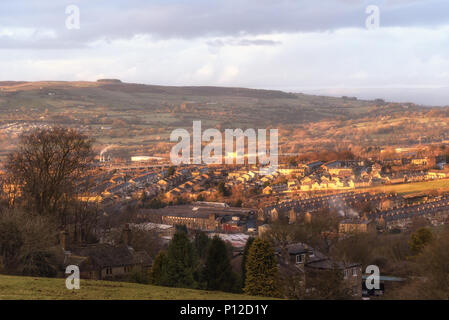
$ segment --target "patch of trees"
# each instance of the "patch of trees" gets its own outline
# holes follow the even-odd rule
[[[390,299],[428,299],[449,300],[449,229],[446,225],[442,230],[437,230],[430,235],[427,231],[421,231],[417,232],[410,238],[412,247],[417,238],[421,238],[418,242],[419,253],[409,259],[409,263],[412,267],[405,284],[389,292],[385,298]]]
[[[427,245],[433,240],[433,235],[430,229],[426,227],[425,227],[418,229],[416,232],[412,233],[410,238],[409,245],[411,249],[414,254],[418,254],[422,252]]]
[[[226,187],[224,182],[222,181],[220,181],[217,186],[217,190],[220,195],[226,197],[230,196],[231,195],[231,191]]]
[[[92,141],[76,130],[57,127],[34,130],[21,136],[16,150],[9,155],[5,167],[6,178],[3,182],[7,185],[6,192],[6,206],[0,209],[0,268],[9,273],[42,276],[54,276],[59,268],[55,263],[53,248],[57,245],[57,233],[63,229],[68,230],[75,241],[96,242],[94,231],[98,223],[99,205],[88,201],[80,201],[81,197],[89,195],[88,191],[92,183],[89,178],[90,167],[92,159]]]
[[[167,206],[168,204],[159,197],[148,198],[145,194],[141,200],[141,206],[142,208],[151,209],[159,209]]]
[[[185,231],[178,230],[173,237],[166,251],[161,251],[157,256],[154,262],[151,272],[151,282],[156,285],[213,290],[229,292],[238,292],[241,290],[240,285],[240,280],[237,274],[233,272],[230,261],[231,257],[231,251],[227,244],[218,237],[210,239],[202,232],[197,233],[192,242]]]
[[[46,217],[31,215],[21,210],[4,209],[0,213],[0,273],[34,276],[52,277],[56,275],[60,266],[56,263],[56,253],[51,249],[55,244],[55,240],[57,236],[57,229],[53,222]]]

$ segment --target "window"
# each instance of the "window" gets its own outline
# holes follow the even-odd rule
[[[353,276],[357,276],[357,272],[358,274],[357,269],[356,267],[352,269],[352,274]]]
[[[347,269],[345,270],[344,271],[344,279],[347,279],[348,275],[348,273],[349,273]]]
[[[106,269],[106,273],[107,275],[112,274],[112,269],[113,268],[109,267],[107,268]]]
[[[296,255],[296,263],[298,263],[299,264],[304,262],[305,258],[305,254],[300,254],[302,255]]]

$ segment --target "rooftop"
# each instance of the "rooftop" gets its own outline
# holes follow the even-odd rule
[[[159,209],[149,209],[142,212],[147,213],[156,214],[164,216],[172,216],[195,217],[206,217],[210,214],[214,214],[217,216],[234,215],[238,215],[247,216],[252,213],[256,213],[257,209],[248,208],[226,207],[219,207],[202,204],[188,204],[184,205],[169,206]]]

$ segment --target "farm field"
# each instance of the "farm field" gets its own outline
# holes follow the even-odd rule
[[[416,193],[420,193],[429,192],[434,190],[439,191],[449,191],[449,179],[442,179],[440,180],[436,180],[420,182],[412,183],[396,184],[380,186],[366,188],[362,188],[358,189],[359,191],[380,192],[394,192],[399,194],[406,195]]]

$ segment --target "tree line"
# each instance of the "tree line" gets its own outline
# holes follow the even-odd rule
[[[211,290],[237,293],[242,292],[251,295],[259,295],[267,297],[279,296],[277,285],[278,272],[276,258],[273,250],[268,241],[259,239],[249,238],[245,247],[240,267],[241,273],[234,272],[231,264],[232,254],[232,247],[227,243],[217,236],[210,238],[203,232],[197,232],[191,241],[184,230],[178,230],[169,244],[167,250],[161,252],[157,255],[152,267],[150,275],[151,283],[155,285]]]

